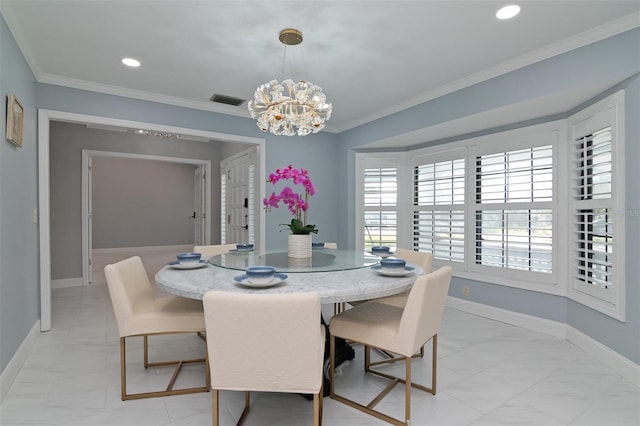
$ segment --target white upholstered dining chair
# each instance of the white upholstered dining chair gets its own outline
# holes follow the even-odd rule
[[[442,318],[452,273],[452,268],[447,266],[417,278],[409,293],[404,307],[380,303],[376,300],[372,300],[345,311],[331,319],[329,326],[330,334],[330,397],[395,425],[409,425],[411,413],[411,387],[435,394],[436,390],[437,356],[437,336]],[[364,363],[365,373],[371,373],[390,380],[390,384],[368,404],[362,404],[338,394],[335,390],[335,341],[336,337],[363,344],[365,348]],[[430,339],[432,343],[432,364],[431,387],[427,387],[412,381],[411,369],[413,354]],[[394,353],[403,357],[405,361],[405,378],[397,377],[373,368],[370,363],[371,347]],[[397,419],[374,409],[375,405],[399,382],[405,384],[405,413],[404,420]]]
[[[408,262],[419,266],[423,269],[423,273],[426,274],[431,273],[433,257],[432,253],[427,252],[423,252],[402,248],[397,248],[395,252],[395,257],[406,260]],[[402,308],[405,306],[410,289],[402,293],[390,296],[375,299],[376,302],[395,306]],[[402,360],[402,357],[395,357],[388,353],[385,353],[386,357],[387,358],[370,363],[373,365],[378,365]],[[424,357],[424,344],[415,356]]]
[[[325,332],[320,320],[321,314],[320,300],[317,293],[265,294],[208,291],[203,298],[210,369],[212,397],[213,426],[219,425],[219,390],[245,391],[245,406],[237,424],[241,424],[249,411],[251,391],[313,394],[314,407],[313,414],[313,426],[320,426],[322,414],[322,396]]]
[[[118,328],[120,343],[121,399],[126,400],[166,396],[209,391],[209,377],[206,357],[197,359],[149,362],[148,347],[148,337],[154,335],[189,333],[196,333],[204,331],[204,315],[201,301],[174,296],[155,298],[153,290],[140,257],[134,256],[116,263],[107,265],[104,270]],[[131,394],[127,394],[126,353],[126,337],[143,336],[143,360],[145,368],[154,367],[176,366],[173,376],[165,390]],[[199,387],[172,389],[183,364],[205,363],[204,385]]]
[[[405,260],[409,263],[415,264],[422,268],[424,274],[430,273],[432,269],[433,256],[432,253],[416,251],[402,248],[397,248],[394,254],[394,257]],[[399,294],[375,299],[379,303],[383,303],[393,305],[393,306],[404,307],[409,293],[408,291]]]

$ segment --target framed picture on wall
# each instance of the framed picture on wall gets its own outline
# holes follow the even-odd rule
[[[24,109],[14,94],[8,96],[7,105],[6,135],[6,139],[19,147],[22,147],[23,133]]]

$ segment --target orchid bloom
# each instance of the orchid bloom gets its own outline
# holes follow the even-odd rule
[[[302,221],[306,227],[306,213],[309,208],[308,197],[316,194],[316,189],[308,175],[308,170],[303,168],[295,169],[290,165],[282,169],[276,169],[274,173],[269,174],[268,181],[275,186],[280,180],[292,180],[294,185],[302,185],[304,189],[304,196],[294,191],[291,187],[287,186],[283,188],[279,195],[274,192],[267,198],[263,199],[263,204],[266,211],[270,211],[273,208],[278,208],[281,201],[285,205],[295,218]]]

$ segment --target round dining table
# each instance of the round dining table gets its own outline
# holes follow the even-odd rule
[[[339,303],[372,299],[397,294],[408,290],[423,271],[418,265],[407,263],[406,272],[392,276],[384,274],[379,268],[379,257],[364,252],[330,249],[312,250],[312,258],[300,259],[289,258],[286,251],[241,251],[233,250],[227,253],[211,257],[202,266],[194,269],[182,269],[178,266],[168,264],[156,273],[155,280],[159,288],[171,294],[194,299],[202,299],[206,292],[212,290],[234,292],[271,294],[278,293],[318,292],[322,303]],[[243,275],[246,267],[266,265],[275,267],[281,278],[280,282],[271,286],[256,288],[244,284]]]

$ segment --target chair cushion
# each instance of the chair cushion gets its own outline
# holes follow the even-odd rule
[[[397,334],[400,321],[403,312],[402,308],[396,306],[385,304],[372,300],[345,311],[331,319],[329,328],[332,335],[359,342],[365,342],[370,345],[393,352],[398,353],[397,343]],[[410,356],[411,353],[402,355]]]
[[[127,320],[120,331],[121,336],[128,336],[161,333],[196,332],[204,331],[205,327],[202,301],[175,296],[169,296],[152,300],[138,306],[135,315]]]
[[[400,308],[404,308],[406,304],[409,293],[408,291],[402,293],[390,296],[375,299],[374,302],[394,306]]]

